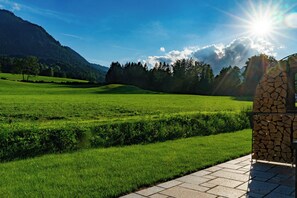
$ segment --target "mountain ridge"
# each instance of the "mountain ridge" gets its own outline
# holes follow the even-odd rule
[[[7,10],[0,9],[0,55],[5,56],[14,56],[18,57],[29,56],[36,56],[42,63],[49,64],[58,64],[67,75],[67,76],[81,79],[85,78],[89,80],[94,79],[103,82],[108,68],[94,63],[90,63],[76,51],[67,46],[64,46],[51,35],[42,27],[38,25],[22,19],[14,14],[14,13]]]

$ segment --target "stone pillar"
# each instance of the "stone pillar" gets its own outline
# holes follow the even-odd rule
[[[263,77],[257,87],[253,107],[253,159],[289,163],[293,163],[293,151],[291,145],[293,138],[293,130],[297,128],[297,124],[293,121],[297,121],[295,114],[290,112],[288,108],[288,96],[293,93],[289,93],[289,86],[292,86],[292,81],[290,81],[290,74],[287,68],[287,62],[280,62],[279,64],[269,69],[269,70]]]

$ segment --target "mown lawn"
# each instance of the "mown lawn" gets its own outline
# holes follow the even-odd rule
[[[0,124],[33,124],[31,123],[53,125],[59,122],[75,123],[84,122],[112,122],[118,120],[126,120],[133,119],[141,120],[149,118],[158,118],[164,116],[169,116],[175,114],[188,114],[200,112],[210,113],[217,112],[236,112],[251,107],[251,101],[239,101],[231,97],[188,95],[168,94],[156,93],[144,90],[131,86],[118,85],[98,86],[86,84],[87,85],[69,85],[45,83],[28,83],[5,80],[0,80]]]
[[[30,76],[29,79],[31,81],[35,81],[52,82],[75,82],[86,83],[89,81],[76,79],[64,78],[55,77],[43,76]],[[0,78],[10,80],[18,81],[23,80],[23,78],[21,74],[16,74],[4,73],[0,73]],[[25,79],[27,79],[27,76],[25,76]]]
[[[135,190],[141,187],[148,186],[197,170],[237,157],[250,153],[251,149],[251,130],[244,130],[239,132],[200,137],[190,138],[145,145],[139,145],[101,149],[82,150],[75,153],[48,155],[31,159],[4,163],[0,164],[0,197],[105,197],[115,197]]]

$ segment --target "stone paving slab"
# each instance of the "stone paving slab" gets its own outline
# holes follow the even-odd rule
[[[152,195],[159,192],[164,190],[164,188],[156,186],[153,186],[155,187],[151,187],[146,189],[141,190],[135,193],[145,196],[147,196]]]
[[[208,191],[208,193],[209,193],[220,196],[229,197],[240,197],[244,195],[247,192],[242,190],[231,188],[230,188],[222,186],[216,186],[216,187]]]
[[[182,184],[182,182],[176,180],[172,180],[170,181],[156,185],[163,188],[170,188],[180,184]]]
[[[243,182],[232,180],[224,178],[218,178],[214,179],[208,182],[216,185],[220,185],[222,186],[234,188],[242,184],[243,184]]]
[[[216,198],[217,196],[206,193],[201,192],[190,189],[184,188],[177,186],[179,187],[175,187],[168,189],[167,189],[161,193],[172,197],[181,198]]]
[[[198,171],[188,175],[144,189],[138,191],[121,197],[124,198],[193,198],[197,197],[202,198],[237,197],[252,197],[250,198],[265,197],[278,197],[295,197],[295,191],[294,187],[295,177],[295,169],[290,165],[286,164],[272,163],[260,161],[256,162],[251,160],[251,156],[247,155],[203,170]]]
[[[201,192],[205,192],[209,190],[210,188],[199,185],[192,184],[186,183],[184,183],[179,186],[181,187],[187,188],[189,189],[196,190]]]

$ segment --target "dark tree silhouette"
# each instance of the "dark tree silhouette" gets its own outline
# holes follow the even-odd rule
[[[236,66],[234,67],[230,66],[226,68],[222,68],[222,69],[219,74],[215,77],[214,82],[213,95],[237,95],[239,92],[239,87],[241,83],[241,73],[240,69]]]
[[[108,84],[113,83],[119,83],[137,86],[141,88],[157,91],[173,93],[185,93],[211,95],[209,94],[218,95],[239,95],[243,93],[246,95],[251,95],[254,93],[256,86],[268,67],[276,62],[275,58],[263,54],[251,57],[247,62],[243,75],[241,71],[238,67],[231,67],[223,68],[218,75],[214,78],[213,70],[210,65],[203,62],[196,61],[192,59],[183,59],[175,61],[172,65],[165,63],[158,63],[150,70],[148,70],[147,66],[140,63],[129,62],[123,65],[117,62],[113,62],[106,76],[106,81]]]
[[[110,68],[107,73],[105,79],[106,83],[111,84],[124,83],[123,78],[124,78],[123,69],[119,62],[112,62]]]
[[[268,56],[264,54],[259,54],[261,55],[253,56],[246,62],[245,70],[243,74],[244,78],[244,81],[241,88],[242,94],[245,95],[253,96],[255,93],[256,87],[268,68],[277,63],[276,59],[270,56]]]

